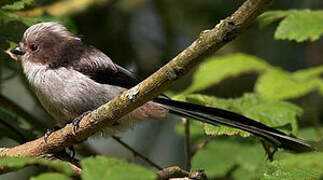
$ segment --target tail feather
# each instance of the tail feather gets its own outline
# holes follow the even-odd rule
[[[302,140],[292,137],[291,137],[280,131],[270,127],[239,114],[225,110],[216,108],[203,106],[201,105],[178,101],[173,100],[164,98],[156,98],[154,101],[167,107],[171,113],[176,114],[195,119],[199,121],[213,125],[224,125],[240,129],[253,134],[262,138],[268,141],[274,145],[278,147],[290,150],[296,152],[306,152],[315,150],[311,145]]]

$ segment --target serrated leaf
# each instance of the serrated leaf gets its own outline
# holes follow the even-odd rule
[[[248,137],[250,134],[244,131],[237,129],[225,126],[220,126],[218,127],[207,124],[204,125],[205,134],[213,136],[224,135],[230,136],[237,135],[244,137]]]
[[[319,77],[312,76],[318,74],[318,70],[322,70],[319,68],[312,71],[311,69],[306,70],[297,72],[294,74],[283,71],[278,69],[272,70],[261,76],[258,80],[255,86],[255,89],[258,94],[266,99],[274,99],[279,100],[283,99],[296,98],[304,95],[314,90],[319,89],[319,86],[322,81]]]
[[[312,153],[302,154],[296,155],[292,155],[288,157],[281,160],[278,160],[267,164],[266,172],[264,174],[263,179],[268,179],[272,180],[279,179],[309,179],[313,180],[322,178],[323,176],[323,153],[321,152],[316,152]]]
[[[94,158],[88,158],[84,159],[81,161],[81,165],[83,169],[82,174],[82,179],[85,180],[99,180],[103,179],[116,180],[122,179],[133,180],[153,180],[157,178],[156,174],[152,171],[143,167],[125,162],[124,161],[112,158],[108,158],[101,156],[97,156]]]
[[[209,143],[207,147],[197,152],[197,154],[193,157],[192,162],[192,167],[197,170],[204,169],[206,173],[209,178],[222,177],[227,174],[228,174],[230,170],[234,179],[254,179],[258,176],[258,172],[262,170],[264,163],[266,159],[265,154],[260,145],[249,144],[247,143],[242,143],[232,139],[226,140],[216,140],[210,143]]]
[[[73,174],[73,170],[71,168],[67,163],[60,161],[56,160],[52,160],[40,159],[28,157],[21,158],[15,157],[1,157],[0,160],[0,167],[1,169],[18,170],[27,166],[38,165],[47,167],[56,171],[59,172],[63,173],[67,175],[71,175]]]
[[[218,83],[226,78],[239,75],[243,73],[254,72],[262,73],[271,67],[263,60],[254,56],[243,54],[234,54],[230,55],[218,57],[213,57],[209,59],[204,63],[201,64],[196,71],[193,76],[193,81],[191,85],[185,90],[184,90],[183,94],[186,94],[206,89]]]
[[[34,0],[21,0],[16,2],[15,2],[12,4],[6,5],[0,8],[3,10],[10,11],[16,11],[24,9],[26,7],[34,4]]]
[[[262,28],[271,24],[274,22],[282,19],[289,15],[290,15],[296,11],[297,10],[289,10],[285,11],[281,10],[276,10],[272,11],[268,11],[259,16],[257,19],[261,28]]]
[[[323,11],[322,11],[300,10],[302,11],[296,11],[294,12],[283,20],[281,22],[277,28],[274,37],[276,38],[274,39],[290,40],[294,40],[298,42],[301,42],[307,40],[315,41],[316,40],[323,34],[323,23],[322,25],[323,17]]]
[[[67,180],[71,179],[67,176],[63,174],[57,173],[44,173],[40,175],[35,177],[32,177],[31,180]]]
[[[185,96],[187,101],[213,107],[229,110],[240,114],[268,125],[268,126],[281,128],[281,130],[290,131],[294,134],[296,134],[298,128],[297,123],[297,117],[302,115],[303,111],[298,107],[290,103],[282,101],[269,101],[262,98],[254,94],[245,94],[243,97],[235,99],[224,99],[203,95],[196,94],[194,95],[189,95]],[[223,126],[215,127],[211,125],[205,124],[204,130],[206,134],[215,136],[220,135],[239,135],[244,137],[249,136],[249,133],[240,130],[227,127]],[[290,129],[283,128],[290,126]]]
[[[20,143],[23,143],[27,141],[28,140],[35,138],[34,134],[24,129],[20,128],[21,126],[20,121],[18,121],[18,119],[17,115],[13,114],[14,113],[7,111],[0,103],[0,122],[1,120],[0,127],[0,137],[4,136],[7,137],[8,137]]]

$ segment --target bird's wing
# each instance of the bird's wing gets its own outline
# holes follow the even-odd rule
[[[110,58],[99,50],[91,46],[86,49],[86,51],[79,61],[74,62],[72,68],[88,76],[95,81],[99,83],[113,85],[129,89],[130,88],[136,85],[140,82],[136,76],[131,72],[114,63]]]

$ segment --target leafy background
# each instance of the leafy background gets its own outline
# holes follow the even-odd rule
[[[9,147],[25,142],[43,134],[46,127],[52,127],[55,123],[41,107],[30,90],[22,73],[19,63],[13,61],[4,51],[15,46],[20,39],[24,30],[34,23],[46,21],[57,21],[103,51],[119,64],[135,72],[141,76],[146,77],[192,42],[202,30],[211,28],[221,19],[233,12],[243,2],[232,0],[211,1],[207,0],[200,1],[142,0],[1,0],[0,6],[0,147]],[[208,59],[193,72],[177,82],[167,93],[176,99],[227,109],[242,114],[288,133],[312,141],[319,151],[322,147],[323,93],[323,72],[322,47],[323,21],[322,0],[300,1],[274,2],[270,10],[259,17],[257,22],[245,33]],[[220,179],[317,179],[323,178],[322,153],[293,154],[282,150],[278,151],[273,162],[268,161],[264,151],[258,139],[245,132],[225,127],[213,127],[195,122],[190,123],[192,150],[207,139],[208,145],[195,153],[192,159],[192,170],[204,169],[209,178]],[[77,157],[81,159],[82,179],[101,179],[107,177],[111,179],[157,179],[153,169],[115,142],[101,138],[92,138],[77,147]],[[184,128],[181,122],[171,120],[179,117],[172,117],[166,121],[151,121],[138,126],[134,129],[120,135],[124,141],[163,167],[177,165],[185,168],[184,143]],[[71,179],[72,171],[64,162],[27,158],[0,158],[0,168],[16,172],[1,175],[0,179]],[[88,155],[98,155],[93,158]]]

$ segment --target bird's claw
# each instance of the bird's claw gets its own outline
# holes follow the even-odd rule
[[[70,157],[73,158],[75,157],[75,150],[73,145],[71,146],[69,146],[68,149],[69,149],[71,153]]]
[[[54,127],[47,129],[44,135],[44,142],[47,143],[47,140],[50,135],[54,132],[60,129],[60,127],[58,126],[54,126]]]
[[[86,112],[85,112],[78,117],[74,119],[73,119],[72,123],[73,129],[73,135],[76,135],[76,133],[79,127],[79,124],[83,118],[84,117],[92,111],[88,111]]]
[[[73,131],[73,135],[76,135],[76,133],[79,127],[79,124],[81,120],[82,119],[78,117],[76,118],[72,121]]]

